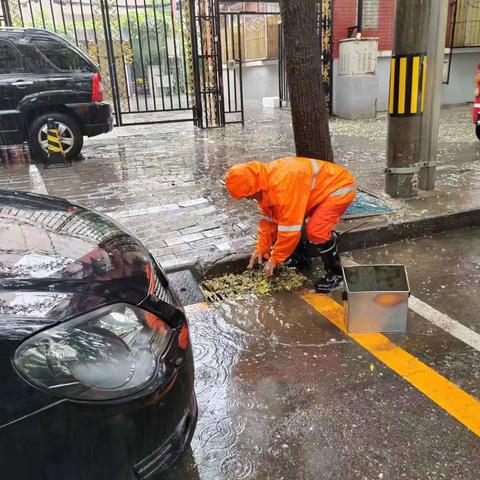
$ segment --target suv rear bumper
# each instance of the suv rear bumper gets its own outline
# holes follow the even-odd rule
[[[68,108],[72,110],[81,121],[83,126],[83,131],[84,135],[90,137],[111,131],[113,127],[113,119],[110,105],[105,102],[97,102],[95,103],[73,104],[66,105]]]

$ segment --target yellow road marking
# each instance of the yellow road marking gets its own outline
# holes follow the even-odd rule
[[[419,78],[420,64],[420,57],[416,56],[413,58],[412,79],[412,83],[411,106],[411,113],[417,113],[418,103]]]
[[[344,308],[325,295],[317,294],[306,294],[301,297],[323,316],[367,350],[387,366],[401,376],[417,389],[441,407],[478,436],[480,436],[480,402],[409,353],[392,342],[382,334],[355,334],[347,332],[344,325]]]
[[[393,115],[394,109],[394,97],[395,75],[395,62],[396,62],[395,58],[392,58],[391,62],[390,75],[390,88],[389,109],[389,113]]]
[[[400,62],[399,69],[400,67],[399,82],[399,86],[398,107],[398,114],[404,114],[405,112],[406,83],[407,65],[407,57],[402,57],[404,58],[400,58]]]

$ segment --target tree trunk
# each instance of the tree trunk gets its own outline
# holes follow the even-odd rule
[[[318,0],[280,0],[286,58],[286,71],[290,94],[290,99],[293,129],[297,155],[331,161],[333,160],[327,110],[323,85],[320,41],[318,29]]]

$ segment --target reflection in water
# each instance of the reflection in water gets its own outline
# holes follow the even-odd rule
[[[331,393],[326,386],[318,383],[318,379],[328,375],[336,389],[342,381],[342,370],[340,358],[335,352],[340,348],[349,348],[351,344],[338,329],[326,323],[319,329],[318,318],[296,294],[283,294],[279,296],[253,297],[219,303],[208,309],[188,308],[196,366],[196,386],[199,408],[198,426],[192,444],[193,453],[197,467],[193,475],[186,465],[176,469],[174,479],[230,480],[265,479],[321,479],[322,464],[311,457],[311,447],[324,454],[324,467],[334,461],[329,442],[325,451],[324,438],[325,432],[337,429],[334,416],[330,417],[320,410]],[[325,478],[342,478],[338,471],[335,476]]]

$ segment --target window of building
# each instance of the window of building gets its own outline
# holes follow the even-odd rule
[[[450,0],[449,11],[449,22],[447,30],[447,46],[451,46],[453,41],[453,46],[458,47],[480,46],[480,0]]]
[[[375,29],[379,28],[379,0],[363,0],[363,30]]]

